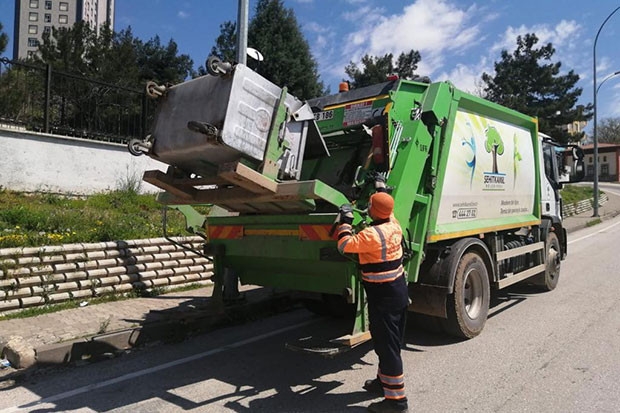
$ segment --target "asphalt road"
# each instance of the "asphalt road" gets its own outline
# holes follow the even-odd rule
[[[571,234],[568,259],[563,262],[559,287],[551,293],[539,293],[527,286],[513,286],[496,297],[485,329],[479,337],[466,341],[456,341],[442,335],[409,328],[404,353],[407,389],[412,412],[617,412],[620,408],[620,322],[619,267],[620,216],[593,227]],[[372,399],[360,389],[363,381],[376,375],[376,357],[368,343],[332,359],[285,350],[284,344],[303,337],[329,338],[348,333],[348,324],[341,321],[316,317],[302,309],[266,319],[220,330],[180,343],[150,347],[114,359],[82,366],[43,371],[16,381],[0,382],[0,411],[159,412],[189,411],[208,412],[362,412]]]

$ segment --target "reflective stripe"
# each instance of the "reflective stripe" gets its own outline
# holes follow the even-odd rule
[[[395,385],[404,385],[404,375],[394,376],[389,376],[379,373],[379,377],[382,383],[386,384]]]
[[[386,388],[384,388],[384,395],[386,399],[391,399],[396,400],[405,398],[405,392],[404,388],[401,390],[394,390]]]
[[[379,282],[387,282],[395,280],[404,273],[404,269],[401,265],[397,270],[388,272],[380,273],[366,273],[362,272],[362,277],[363,281],[372,282],[376,283]]]
[[[349,241],[348,239],[344,241],[340,243],[339,242],[338,249],[340,253],[344,253],[344,250]]]
[[[380,228],[378,226],[374,226],[376,227],[373,227],[379,236],[381,243],[381,260],[384,261],[387,259],[387,246],[384,235]]]

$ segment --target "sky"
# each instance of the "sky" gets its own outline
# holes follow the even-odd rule
[[[481,73],[494,74],[493,64],[500,60],[502,49],[511,52],[516,48],[516,36],[534,32],[540,40],[539,45],[551,42],[556,50],[552,60],[562,62],[562,74],[572,70],[581,77],[577,86],[584,89],[579,104],[593,102],[593,58],[594,40],[605,19],[620,5],[620,0],[480,0],[284,0],[284,5],[292,10],[317,62],[321,79],[334,92],[338,90],[338,83],[345,78],[344,68],[350,61],[357,62],[365,54],[377,56],[392,53],[396,56],[411,49],[419,51],[422,58],[416,74],[429,76],[433,81],[448,80],[461,89],[473,93],[480,89]],[[134,36],[146,41],[158,34],[164,43],[173,38],[182,53],[187,54],[193,59],[195,68],[203,65],[220,31],[220,25],[226,21],[237,21],[238,0],[115,0],[115,31],[131,26]],[[602,27],[596,46],[597,85],[620,68],[620,9]],[[620,75],[607,79],[597,93],[598,119],[620,116]],[[0,0],[0,21],[11,38],[13,31],[14,0]],[[250,19],[254,12],[258,0],[249,0]],[[12,43],[4,55],[12,58]]]

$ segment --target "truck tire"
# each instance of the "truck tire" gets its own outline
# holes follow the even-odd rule
[[[490,299],[490,288],[487,268],[481,256],[475,252],[466,252],[460,259],[456,269],[454,285],[454,292],[447,297],[447,318],[444,322],[444,330],[448,333],[463,338],[473,338],[481,332],[485,324],[488,315]]]
[[[544,291],[551,291],[555,289],[559,281],[561,260],[561,249],[558,237],[554,232],[550,232],[547,237],[545,246],[546,260],[546,266],[544,275],[541,276],[537,285]]]

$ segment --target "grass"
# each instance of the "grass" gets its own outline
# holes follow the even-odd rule
[[[71,243],[82,243],[149,238],[162,236],[161,205],[157,203],[153,194],[140,194],[130,189],[120,190],[90,196],[86,198],[69,198],[57,195],[45,194],[27,194],[6,190],[0,188],[0,248],[15,247],[33,247]],[[179,212],[170,210],[168,214],[168,235],[187,235],[184,218]]]
[[[561,191],[561,195],[565,204],[570,204],[578,202],[587,199],[593,198],[593,188],[588,186],[565,185]],[[601,193],[603,191],[598,191]]]

